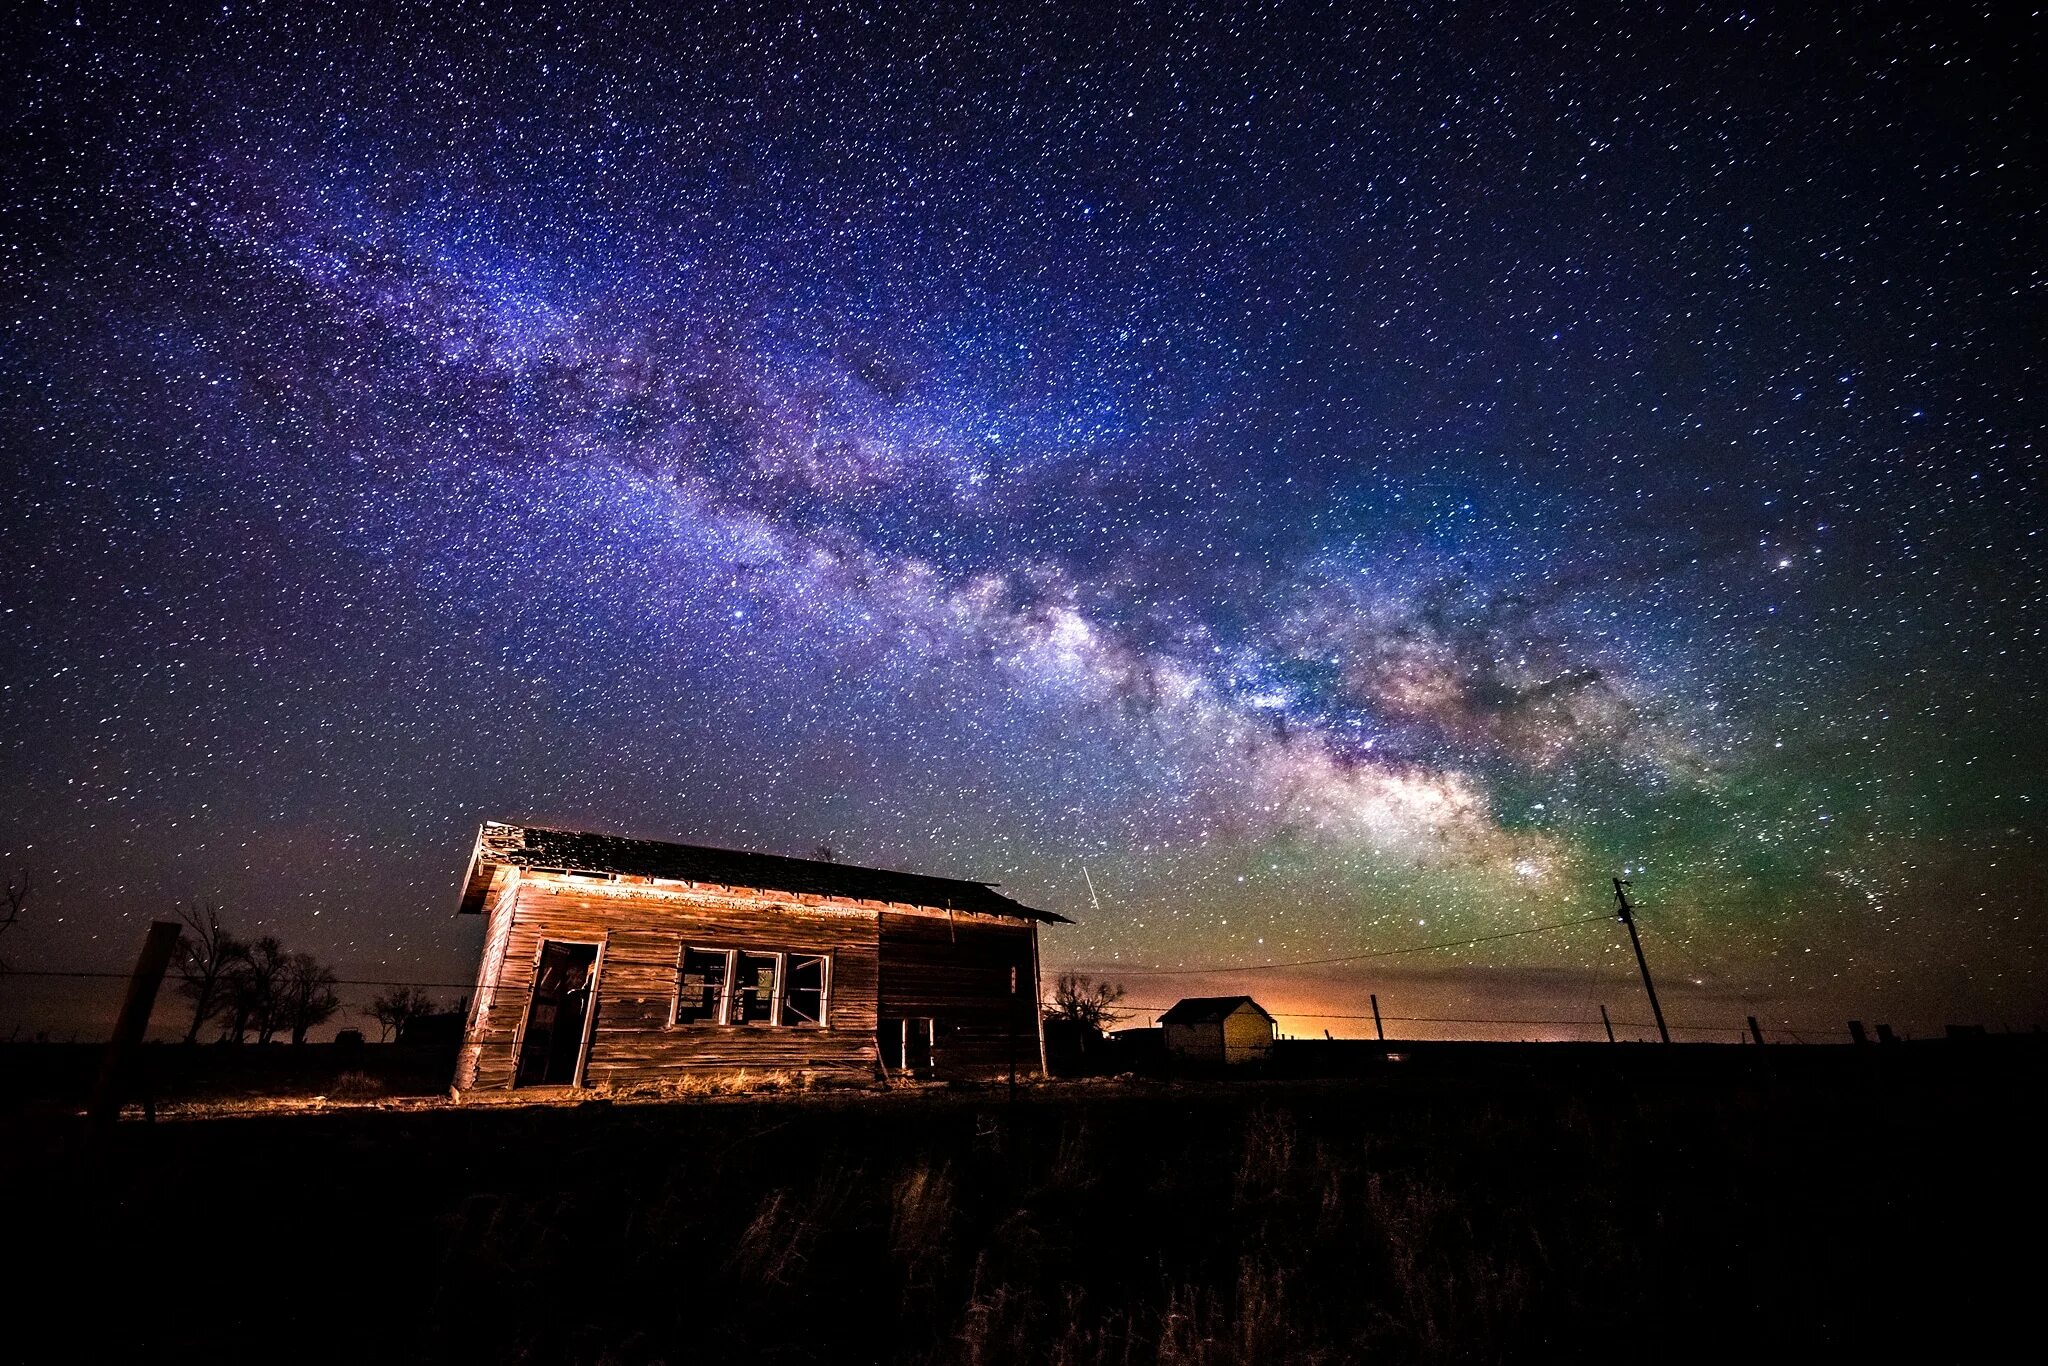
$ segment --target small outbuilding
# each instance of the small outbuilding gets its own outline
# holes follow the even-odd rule
[[[1270,1053],[1275,1041],[1275,1019],[1251,997],[1241,996],[1184,998],[1159,1018],[1165,1047],[1170,1055],[1204,1062],[1235,1064],[1262,1060]]]

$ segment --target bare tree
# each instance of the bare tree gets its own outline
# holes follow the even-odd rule
[[[362,1013],[376,1020],[380,1027],[380,1042],[402,1037],[407,1026],[419,1018],[437,1013],[439,1007],[430,996],[412,987],[397,987],[376,996]]]
[[[302,1045],[309,1030],[333,1017],[340,1009],[340,999],[335,990],[336,974],[308,953],[293,953],[286,955],[277,986],[278,1014],[281,1027],[288,1031],[293,1045]]]
[[[4,907],[0,907],[0,937],[20,923],[23,911],[34,889],[34,880],[32,872],[24,866],[8,879],[4,892]],[[0,959],[0,975],[9,970],[5,959]]]
[[[281,992],[288,956],[275,936],[266,936],[251,945],[250,962],[255,985],[254,993],[257,1004],[254,1021],[258,1044],[270,1044],[283,1025]]]
[[[247,959],[249,949],[221,925],[218,907],[210,902],[178,907],[176,912],[186,928],[180,939],[177,967],[180,978],[178,991],[192,1003],[192,1015],[185,1042],[196,1043],[201,1029],[227,1007],[227,979],[236,966]]]
[[[1121,984],[1097,983],[1085,975],[1066,973],[1057,979],[1052,1003],[1047,1013],[1049,1019],[1065,1021],[1080,1030],[1083,1039],[1100,1036],[1107,1026],[1123,1018],[1126,1012],[1118,1008],[1118,1003],[1124,998],[1125,990]]]
[[[269,1043],[280,1024],[278,990],[286,956],[275,936],[265,936],[249,945],[245,954],[227,970],[223,980],[222,1039],[237,1043],[245,1042],[252,1028],[259,1043]]]

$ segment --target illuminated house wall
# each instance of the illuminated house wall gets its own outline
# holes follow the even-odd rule
[[[1183,999],[1159,1018],[1165,1047],[1172,1054],[1198,1061],[1234,1064],[1262,1060],[1271,1050],[1275,1037],[1275,1022],[1272,1016],[1248,996]]]
[[[1028,908],[979,883],[840,864],[490,822],[480,830],[460,909],[486,918],[485,944],[454,1082],[458,1090],[637,1084],[692,1073],[782,1069],[874,1076],[971,1076],[1040,1068],[1037,929],[1065,918]]]

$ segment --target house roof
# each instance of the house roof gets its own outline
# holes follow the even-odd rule
[[[1072,923],[1064,916],[1028,907],[996,891],[987,883],[817,860],[488,821],[480,829],[460,909],[465,913],[480,912],[491,869],[502,866],[568,872],[636,876],[865,901],[891,902],[1054,923]]]
[[[1183,998],[1159,1017],[1160,1023],[1191,1024],[1218,1023],[1244,1006],[1248,1006],[1271,1024],[1274,1018],[1251,997],[1243,995],[1217,997]]]

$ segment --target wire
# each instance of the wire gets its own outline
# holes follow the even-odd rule
[[[0,973],[0,980],[19,977],[30,978],[126,979],[132,976],[131,972],[119,971],[55,970],[41,969],[11,969]],[[473,988],[478,984],[473,980],[456,982],[407,979],[353,979],[335,978],[331,985],[368,986],[405,986],[455,988]]]
[[[1606,912],[1592,916],[1474,937],[1335,957],[1250,964],[1226,964],[1178,968],[1113,968],[1119,976],[1171,976],[1230,971],[1258,971],[1282,968],[1333,965],[1459,947],[1551,931],[1615,918]],[[125,979],[133,975],[128,971],[35,969],[0,969],[0,978],[30,978]],[[429,981],[413,979],[337,979],[335,985],[368,986],[412,986],[456,989],[476,987],[476,981]],[[1635,909],[1639,917],[1649,908],[1639,906]],[[1348,1018],[1352,1017],[1324,1016],[1315,1018]]]
[[[1462,939],[1441,941],[1412,946],[1325,958],[1248,964],[1241,963],[1173,968],[1127,968],[1117,964],[1107,970],[1123,976],[1179,976],[1228,971],[1258,971],[1274,969],[1339,964],[1460,947],[1515,937],[1548,932],[1614,918],[1611,914],[1604,913],[1560,922]]]
[[[1383,1013],[1378,1019],[1391,1023],[1594,1027],[1598,1021],[1589,1018],[1563,1017],[1536,1018],[1405,1016]],[[1530,934],[1610,918],[1604,915],[1466,940],[1416,946],[1355,957],[1374,957],[1452,947],[1516,935]],[[12,977],[126,980],[131,974],[125,972],[78,970],[19,969],[0,974],[0,982]],[[423,981],[411,979],[336,979],[335,986],[405,986],[474,989],[476,982]],[[1274,1011],[1279,1019],[1366,1021],[1376,1018],[1369,1013]],[[1769,1022],[1770,1030],[1790,1034],[1802,1044],[1801,1031],[1824,1034],[1834,1032],[1833,1024]],[[1671,1023],[1672,1031],[1720,1033],[1732,1028],[1727,1025],[1696,1025]],[[1155,1015],[1170,1009],[1170,1005],[1119,1003],[1120,1010]],[[1653,1029],[1652,1022],[1616,1018],[1611,1023],[1618,1028]],[[1389,1043],[1430,1042],[1426,1040],[1385,1040]],[[1224,969],[1179,969],[1172,972],[1194,972]],[[1280,967],[1301,965],[1277,963],[1261,966]],[[1347,959],[1317,961],[1355,961]]]

